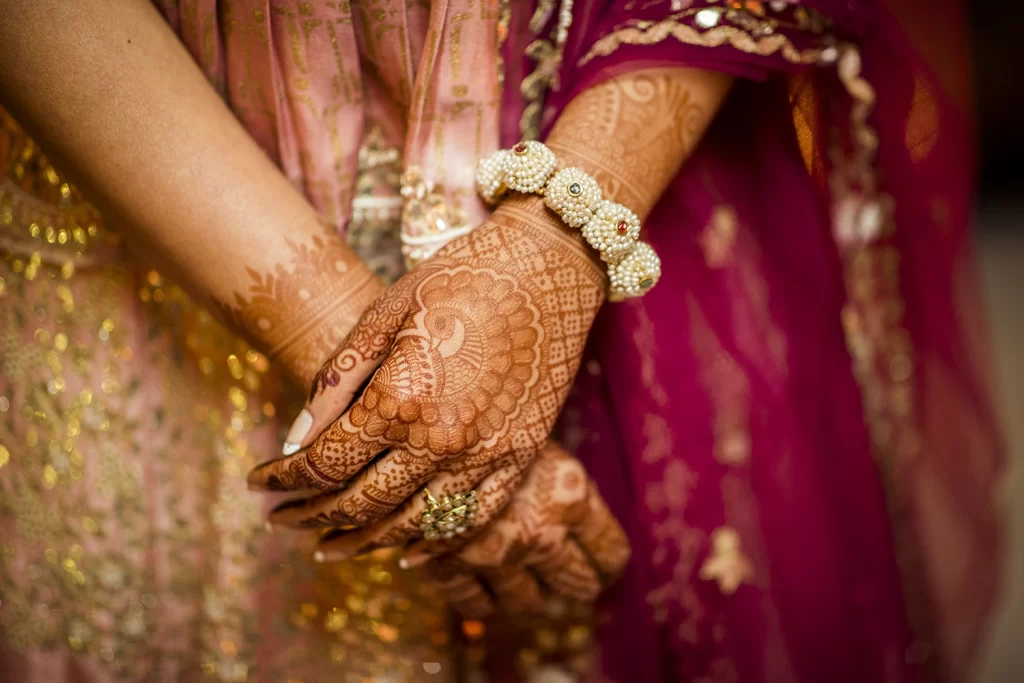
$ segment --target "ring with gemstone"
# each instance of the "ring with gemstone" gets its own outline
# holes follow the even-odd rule
[[[478,501],[475,490],[469,492],[465,494],[444,495],[436,499],[425,486],[422,493],[427,509],[421,514],[421,528],[425,540],[451,539],[467,531],[474,526],[478,507]]]

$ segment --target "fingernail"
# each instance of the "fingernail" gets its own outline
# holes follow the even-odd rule
[[[282,448],[282,454],[287,456],[295,453],[300,449],[302,443],[308,434],[313,424],[313,417],[307,409],[303,409],[292,424],[287,435]]]
[[[418,567],[428,562],[433,556],[419,549],[408,551],[400,561],[400,566],[404,569],[410,569]]]
[[[319,563],[322,563],[326,561],[326,556],[324,552],[320,551],[316,551],[313,555],[313,560]]]
[[[362,559],[381,546],[377,542],[363,540],[358,533],[341,533],[334,531],[323,537],[320,543],[320,550],[330,562],[337,562],[351,560]]]
[[[268,520],[264,522],[264,527],[265,531],[269,534],[273,534],[273,525],[271,521]]]

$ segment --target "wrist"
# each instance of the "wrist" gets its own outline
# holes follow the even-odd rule
[[[491,226],[502,233],[502,241],[513,244],[518,240],[525,240],[529,245],[522,253],[553,254],[553,261],[561,262],[561,266],[575,270],[577,284],[587,327],[607,297],[608,279],[606,270],[597,253],[583,239],[579,231],[569,227],[552,211],[546,207],[541,197],[526,195],[514,195],[507,198],[495,211],[491,219]]]
[[[305,390],[311,386],[318,370],[349,333],[365,310],[386,288],[362,262],[349,266],[334,285],[316,290],[299,286],[296,290],[300,300],[291,317],[292,334],[277,343],[268,354],[271,359],[279,363],[293,380]],[[303,300],[311,291],[318,292]],[[322,280],[311,284],[322,285]]]
[[[545,205],[543,197],[538,195],[514,193],[509,195],[494,211],[494,216],[498,218],[507,216],[519,221],[525,220],[540,229],[545,236],[553,239],[556,243],[584,257],[594,270],[604,276],[604,269],[599,253],[588,245],[580,231],[566,225],[558,215]]]
[[[509,149],[496,150],[478,163],[476,175],[476,189],[485,202],[495,204],[505,199],[503,211],[522,212],[528,221],[536,221],[543,211],[535,197],[530,203],[520,204],[509,201],[507,195],[543,195],[543,205],[559,217],[557,230],[548,219],[539,221],[548,236],[563,234],[590,266],[602,267],[600,262],[607,264],[607,296],[614,301],[641,296],[658,282],[661,272],[660,260],[652,246],[640,240],[641,218],[628,207],[606,198],[597,179],[578,167],[562,165],[551,148],[537,141],[521,141]]]

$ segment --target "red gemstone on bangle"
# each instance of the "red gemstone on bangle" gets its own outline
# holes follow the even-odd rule
[[[628,231],[628,224],[624,221],[620,221],[616,227],[618,235],[626,235]]]
[[[527,151],[527,147],[524,143],[520,142],[514,146],[513,151],[517,154],[522,155]]]

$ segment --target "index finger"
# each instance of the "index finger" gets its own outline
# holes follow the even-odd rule
[[[352,412],[361,409],[359,401],[353,408],[332,424],[324,434],[329,437],[320,448],[306,448],[292,454],[264,463],[250,472],[248,482],[250,489],[275,491],[326,490],[338,488],[389,446],[385,440],[367,437],[365,430],[353,425],[350,416]]]

